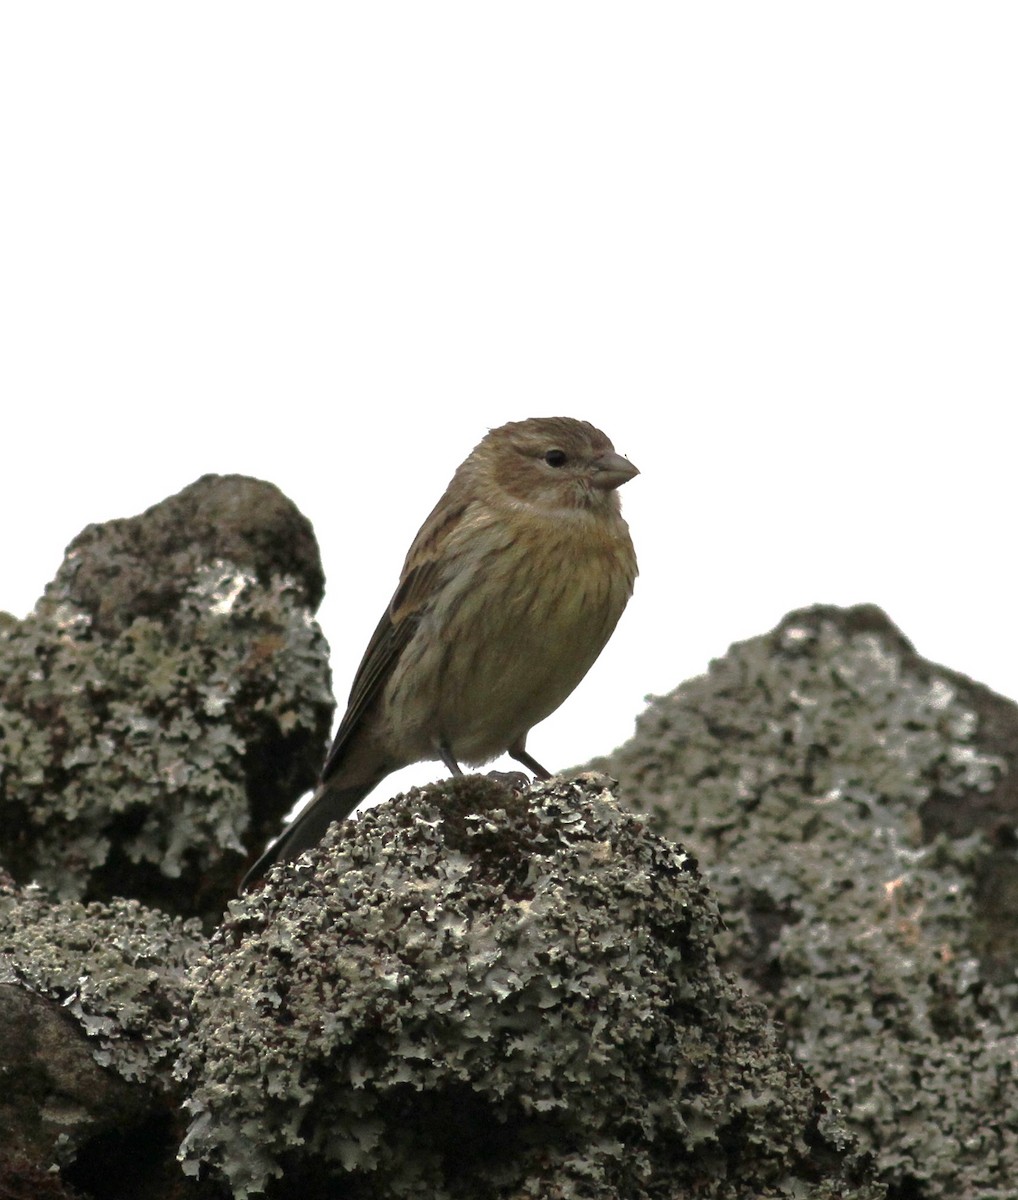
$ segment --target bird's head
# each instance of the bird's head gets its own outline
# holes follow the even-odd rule
[[[562,416],[511,422],[490,431],[474,451],[478,467],[489,475],[496,487],[518,504],[549,511],[618,509],[617,488],[640,472],[630,461],[618,453],[606,435],[588,422]]]

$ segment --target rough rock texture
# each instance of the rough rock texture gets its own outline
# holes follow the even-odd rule
[[[181,1135],[178,1125],[181,1099],[171,1074],[192,993],[186,970],[204,943],[198,921],[183,923],[130,901],[85,905],[75,901],[54,902],[37,888],[21,889],[0,875],[0,1154],[0,1196],[73,1195],[72,1191],[45,1190],[40,1182],[48,1177],[56,1188],[53,1166],[63,1167],[61,1187],[76,1184],[95,1197],[171,1197],[179,1192],[174,1177],[161,1187]]]
[[[22,987],[4,973],[0,973],[0,1061],[3,1065],[3,1087],[0,1091],[0,1152],[5,1158],[37,1163],[55,1162],[62,1154],[69,1160],[84,1145],[127,1124],[144,1125],[150,1114],[147,1094],[103,1070],[95,1061],[83,1035],[74,1036],[60,1006]]]
[[[182,1062],[193,1120],[182,1151],[189,1171],[207,1165],[229,1180],[234,1196],[373,1197],[639,1200],[676,1197],[877,1198],[819,1090],[776,1047],[776,1036],[762,1009],[749,1003],[713,961],[717,914],[690,858],[618,807],[603,778],[549,784],[520,795],[489,779],[470,776],[378,807],[332,833],[305,863],[274,868],[264,888],[236,903],[194,974],[193,1028]]]
[[[0,1148],[0,1200],[82,1200],[81,1193],[72,1188],[57,1174],[40,1168],[20,1155]]]
[[[245,852],[259,849],[293,801],[314,782],[326,743],[332,710],[325,642],[311,616],[322,590],[321,569],[310,524],[274,486],[243,477],[207,476],[140,516],[86,529],[72,544],[54,581],[27,620],[0,624],[0,861],[21,882],[36,880],[60,896],[93,899],[132,896],[175,912],[217,918],[243,870]]]
[[[922,660],[884,614],[869,606],[848,610],[819,608],[790,615],[769,635],[735,645],[707,673],[650,704],[632,741],[596,765],[619,778],[625,798],[652,811],[656,828],[696,854],[723,913],[722,962],[754,982],[784,1031],[788,1047],[840,1104],[851,1128],[876,1155],[881,1177],[895,1200],[1013,1199],[1018,1173],[1018,988],[1015,974],[1018,903],[1018,708],[972,681]]]
[[[324,577],[312,524],[276,486],[242,475],[207,475],[138,516],[88,526],[71,542],[54,584],[47,589],[47,597],[56,604],[68,603],[89,613],[95,630],[109,636],[121,633],[139,617],[160,618],[176,610],[197,570],[220,559],[243,567],[266,589],[276,577],[288,576],[300,603],[313,612],[319,607],[324,591]]]
[[[192,994],[187,971],[205,945],[199,922],[174,919],[131,900],[115,900],[107,904],[67,901],[55,902],[37,887],[22,889],[0,883],[0,958],[9,982],[17,981],[35,993],[58,1001],[66,1017],[78,1023],[92,1043],[92,1055],[99,1064],[112,1067],[124,1080],[148,1082],[164,1089],[171,1087],[171,1072]]]

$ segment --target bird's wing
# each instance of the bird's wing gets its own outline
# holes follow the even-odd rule
[[[466,502],[451,504],[446,496],[431,514],[416,536],[407,557],[399,584],[371,638],[355,675],[346,711],[341,721],[321,774],[321,781],[326,782],[337,770],[347,747],[369,707],[378,699],[395,670],[401,654],[411,639],[427,606],[431,603],[442,581],[442,573],[449,565],[445,552],[449,534],[456,526],[468,506]]]

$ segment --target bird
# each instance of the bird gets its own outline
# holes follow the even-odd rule
[[[333,822],[347,819],[361,800],[392,772],[418,761],[439,760],[452,775],[462,775],[462,764],[479,767],[506,752],[540,780],[552,776],[525,748],[529,731],[559,707],[584,677],[608,641],[632,593],[638,566],[628,526],[621,514],[618,488],[640,472],[595,425],[571,417],[547,417],[514,421],[490,430],[462,463],[410,546],[397,586],[356,671],[348,702],[311,801],[251,867],[240,888],[244,892],[277,861],[290,861],[318,842]]]

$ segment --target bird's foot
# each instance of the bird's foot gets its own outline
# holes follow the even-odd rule
[[[531,782],[530,778],[522,772],[516,771],[490,771],[486,773],[486,778],[496,781],[515,793],[521,793],[529,789]]]

